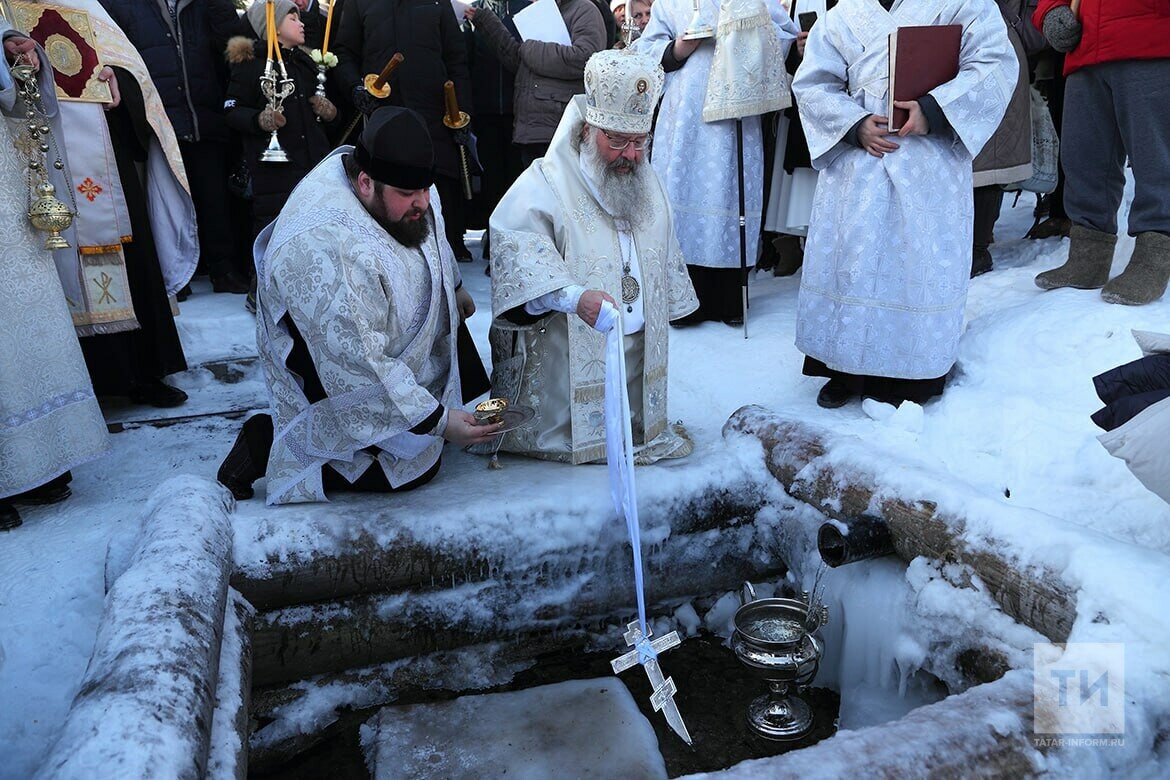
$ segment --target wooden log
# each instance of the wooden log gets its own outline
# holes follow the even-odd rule
[[[635,607],[631,556],[627,545],[602,552],[578,566],[575,559],[516,576],[465,584],[446,590],[360,597],[327,605],[290,608],[259,614],[253,639],[255,685],[268,685],[488,641],[505,641],[633,615]],[[760,580],[784,574],[785,565],[772,549],[771,533],[750,524],[672,537],[646,555],[647,599],[652,604],[693,595],[739,588],[745,579]]]
[[[230,512],[235,503],[225,489],[213,482],[193,477],[177,477],[162,484],[152,496],[129,565],[109,590],[90,662],[59,737],[37,777],[86,780],[96,777],[155,777],[203,779],[206,771],[232,551]]]
[[[224,623],[224,638],[221,649],[215,711],[213,715],[207,776],[208,780],[247,780],[251,721],[250,713],[252,680],[251,639],[255,609],[236,591],[231,588]]]
[[[258,610],[265,611],[288,606],[335,601],[362,594],[389,593],[411,588],[431,588],[444,583],[483,581],[496,576],[553,566],[574,566],[597,554],[595,549],[567,549],[535,561],[517,556],[513,559],[492,558],[452,541],[441,545],[425,544],[404,535],[385,545],[379,545],[370,534],[362,532],[339,553],[319,555],[307,558],[295,555],[268,561],[264,572],[236,571],[230,583]],[[682,506],[647,505],[643,513],[643,526],[669,525],[672,534],[686,534],[750,522],[765,501],[756,484],[746,484],[695,495]]]
[[[767,467],[789,494],[833,518],[846,518],[868,513],[879,515],[889,526],[897,554],[907,561],[920,557],[966,565],[979,576],[1005,613],[1055,642],[1066,642],[1076,616],[1076,592],[1056,571],[1020,565],[1006,541],[982,536],[977,542],[965,536],[966,518],[939,511],[935,503],[882,496],[874,507],[875,494],[880,496],[882,486],[875,483],[862,463],[848,473],[821,461],[831,441],[831,434],[797,421],[783,418],[758,406],[746,406],[735,412],[724,427],[724,435],[736,432],[756,436],[765,447]]]
[[[1033,741],[1032,673],[1014,670],[996,682],[979,686],[936,703],[915,709],[900,720],[864,729],[844,731],[809,748],[769,758],[744,762],[716,775],[722,780],[734,780],[765,777],[850,777],[883,778],[1016,777],[1032,777],[1043,771],[1045,748],[1038,748]]]

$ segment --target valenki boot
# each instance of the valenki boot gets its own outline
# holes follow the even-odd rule
[[[1072,287],[1078,289],[1098,289],[1104,287],[1108,280],[1115,246],[1117,239],[1116,235],[1094,230],[1074,223],[1071,229],[1068,261],[1060,267],[1041,273],[1035,277],[1036,285],[1045,290]]]
[[[1154,232],[1146,232],[1137,235],[1134,252],[1128,265],[1119,276],[1108,282],[1102,291],[1102,298],[1109,303],[1129,305],[1144,305],[1159,299],[1165,292],[1170,276],[1170,235]]]

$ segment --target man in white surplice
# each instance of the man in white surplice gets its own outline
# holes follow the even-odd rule
[[[798,305],[796,345],[807,357],[803,373],[830,378],[817,397],[822,407],[835,408],[860,395],[894,403],[906,400],[921,402],[940,393],[956,358],[969,279],[972,232],[972,161],[999,125],[1017,80],[1017,61],[1002,19],[990,0],[844,0],[813,27],[793,84],[814,167],[820,172],[807,244]],[[888,37],[899,26],[962,25],[959,75],[916,101],[894,104],[910,111],[910,120],[896,137],[887,133]]]
[[[682,36],[694,13],[694,0],[656,0],[649,24],[633,48],[661,62],[668,76],[656,128],[652,164],[663,180],[676,221],[677,236],[702,307],[686,323],[717,319],[735,324],[742,320],[736,122],[730,119],[706,122],[704,113],[713,85],[725,87],[750,100],[759,92],[776,88],[787,99],[787,78],[782,64],[799,31],[779,2],[726,2],[699,0],[702,20],[713,27],[719,22],[719,36],[736,36],[749,46],[755,38],[738,34],[755,23],[758,12],[769,18],[778,50],[768,58],[776,69],[757,84],[764,72],[755,68],[759,51],[727,52],[726,69],[719,66],[713,41],[683,40]],[[747,240],[746,265],[755,266],[763,203],[763,144],[760,117],[742,112],[743,120],[744,192]],[[777,109],[765,101],[756,114]]]
[[[426,125],[417,113],[400,107],[382,107],[371,115],[355,147],[341,146],[302,179],[277,219],[262,231],[255,242],[258,287],[257,344],[270,395],[271,413],[251,416],[217,475],[238,499],[252,496],[252,482],[266,473],[268,504],[324,500],[330,490],[397,492],[421,486],[437,475],[444,439],[464,445],[486,441],[500,426],[476,426],[473,417],[463,410],[455,340],[460,320],[475,311],[469,295],[461,289],[456,259],[444,237],[442,216],[434,189],[433,149]]]
[[[667,360],[668,322],[692,312],[698,304],[674,236],[670,207],[658,178],[644,161],[653,113],[664,79],[656,59],[610,50],[592,55],[585,68],[585,94],[570,101],[545,157],[536,161],[512,186],[491,217],[493,395],[534,408],[536,415],[528,425],[504,435],[501,450],[582,464],[605,458],[605,337],[593,328],[604,300],[616,305],[624,333],[633,436],[639,463],[687,455],[694,448],[680,426],[667,425]]]

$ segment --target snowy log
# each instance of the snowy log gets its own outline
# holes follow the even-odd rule
[[[774,757],[744,762],[710,777],[728,780],[768,777],[865,777],[869,778],[938,777],[1028,777],[1037,775],[1044,767],[1043,751],[1033,746],[1033,694],[1031,673],[1015,670],[998,681],[970,689],[964,693],[912,711],[900,720],[854,731],[846,731],[808,748]]]
[[[247,777],[249,764],[250,711],[252,675],[251,670],[251,636],[255,610],[236,590],[229,589],[228,606],[226,610],[219,666],[219,679],[211,731],[207,778],[211,780],[243,780]]]
[[[294,553],[268,561],[263,572],[236,571],[230,583],[258,610],[270,610],[290,606],[335,601],[363,594],[390,593],[411,588],[432,588],[439,584],[481,580],[502,576],[518,576],[547,567],[574,567],[597,555],[597,549],[568,549],[536,561],[518,554],[512,559],[492,558],[455,538],[438,544],[418,542],[406,532],[382,544],[370,534],[364,531],[337,552],[305,556]],[[679,502],[648,505],[643,508],[642,524],[645,529],[659,524],[669,526],[671,534],[691,534],[750,522],[765,502],[762,493],[751,486],[730,485],[721,490],[702,491]],[[622,537],[613,537],[614,550],[625,545]]]
[[[1005,613],[1055,642],[1067,641],[1076,616],[1076,593],[1057,572],[1034,567],[1026,568],[1013,559],[1010,544],[983,534],[977,541],[965,536],[966,518],[941,511],[930,501],[888,497],[861,463],[846,473],[825,460],[832,434],[798,421],[784,418],[758,406],[745,406],[734,413],[724,427],[724,433],[740,432],[758,438],[765,448],[767,467],[790,495],[835,518],[848,518],[868,513],[880,516],[888,524],[897,554],[907,561],[920,557],[966,565],[977,574]]]
[[[482,582],[464,582],[445,590],[366,596],[328,604],[288,608],[259,614],[253,638],[254,684],[266,685],[484,642],[512,640],[609,620],[620,623],[630,618],[635,610],[631,555],[627,544],[584,558],[572,558],[515,576],[503,576]],[[776,552],[772,526],[747,523],[737,526],[671,537],[653,550],[645,550],[647,598],[650,603],[736,589],[747,579],[759,581],[783,574],[786,568]]]
[[[206,770],[232,552],[231,511],[234,503],[225,489],[208,480],[185,476],[171,479],[156,489],[149,502],[141,532],[127,568],[109,590],[89,665],[60,735],[38,774],[40,778],[159,777],[203,779]]]

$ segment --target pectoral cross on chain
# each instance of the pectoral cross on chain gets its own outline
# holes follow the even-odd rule
[[[682,641],[675,630],[660,638],[650,641],[651,628],[647,627],[647,635],[643,634],[638,620],[629,623],[624,637],[628,645],[635,648],[610,662],[614,672],[618,674],[641,662],[645,670],[653,691],[650,700],[654,711],[662,711],[668,724],[689,746],[692,740],[673,698],[677,690],[672,678],[665,678],[657,660],[657,655],[678,646]]]

